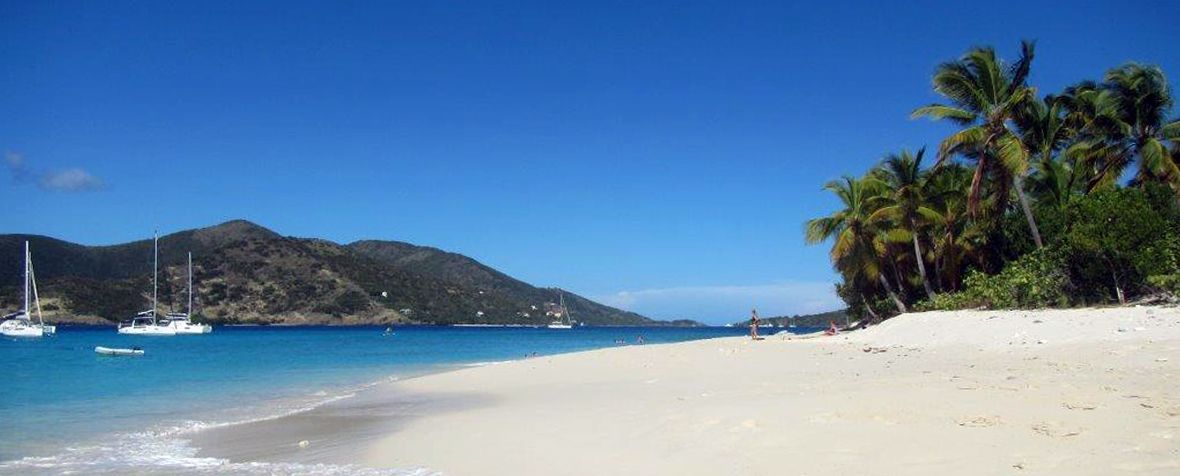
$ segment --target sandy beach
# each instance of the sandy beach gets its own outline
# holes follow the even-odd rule
[[[702,475],[743,474],[1180,474],[1180,309],[1155,307],[1053,311],[968,311],[906,314],[869,329],[830,337],[772,335],[761,341],[726,338],[665,345],[631,346],[532,359],[448,372],[392,383],[306,413],[201,433],[193,442],[203,455],[242,460],[334,462],[376,467],[423,468],[449,475],[653,474]]]

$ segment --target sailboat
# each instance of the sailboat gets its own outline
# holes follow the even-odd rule
[[[573,321],[564,303],[564,296],[563,292],[560,296],[560,303],[559,308],[560,310],[554,321],[550,323],[547,327],[551,329],[571,329],[573,326]]]
[[[188,305],[186,313],[168,313],[165,320],[160,324],[171,329],[177,334],[204,334],[212,332],[212,326],[208,324],[201,324],[192,322],[190,318],[192,314],[193,286],[192,288],[192,253],[188,252]]]
[[[153,288],[152,309],[138,313],[129,321],[121,322],[118,327],[118,334],[142,335],[171,336],[176,334],[175,330],[158,322],[156,318],[158,306],[157,292],[158,286],[158,234],[155,234],[153,239],[154,243],[153,266]]]
[[[36,289],[35,278],[32,266],[29,242],[25,240],[24,259],[25,264],[24,271],[24,302],[22,310],[3,317],[4,321],[0,323],[0,334],[11,337],[39,337],[55,334],[56,327],[52,325],[44,325],[39,300]],[[37,322],[33,323],[30,317],[30,296],[32,297],[38,318]]]

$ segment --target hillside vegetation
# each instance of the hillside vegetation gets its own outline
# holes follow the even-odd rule
[[[201,319],[222,323],[344,324],[387,323],[419,323],[544,324],[553,320],[552,313],[563,292],[558,289],[533,287],[462,255],[400,242],[366,240],[343,246],[326,240],[286,237],[247,221],[238,220],[207,228],[179,232],[160,237],[160,310],[182,310],[185,305],[186,252],[194,255],[195,312]],[[84,246],[42,236],[0,234],[0,308],[9,309],[19,307],[23,241],[30,240],[39,289],[47,316],[56,321],[102,322],[122,320],[150,306],[152,241],[146,240],[111,246]],[[564,292],[565,302],[575,320],[591,325],[657,325],[662,323]]]

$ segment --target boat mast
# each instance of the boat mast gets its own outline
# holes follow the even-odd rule
[[[191,320],[192,316],[192,253],[188,251],[188,304],[187,315]]]
[[[572,321],[568,315],[568,310],[565,305],[564,300],[564,292],[562,291],[559,295],[560,306],[561,308],[562,318],[566,320],[566,322],[572,325]]]
[[[38,322],[41,327],[44,327],[44,322],[35,280],[35,274],[31,262],[31,252],[26,251],[27,268],[29,277],[31,284],[32,294],[38,316]],[[31,316],[25,315],[30,318],[31,321]]]
[[[26,319],[30,318],[29,309],[30,281],[30,260],[29,243],[26,239],[25,244],[25,250],[24,285],[24,298],[23,311]]]
[[[157,290],[158,268],[158,232],[154,231],[154,243],[153,266],[153,296],[152,319],[153,326],[156,324],[156,317],[158,301]]]

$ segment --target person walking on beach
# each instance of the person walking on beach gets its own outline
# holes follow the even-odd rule
[[[759,339],[758,329],[759,323],[759,318],[756,309],[752,309],[751,313],[750,328],[750,335],[753,340]]]

